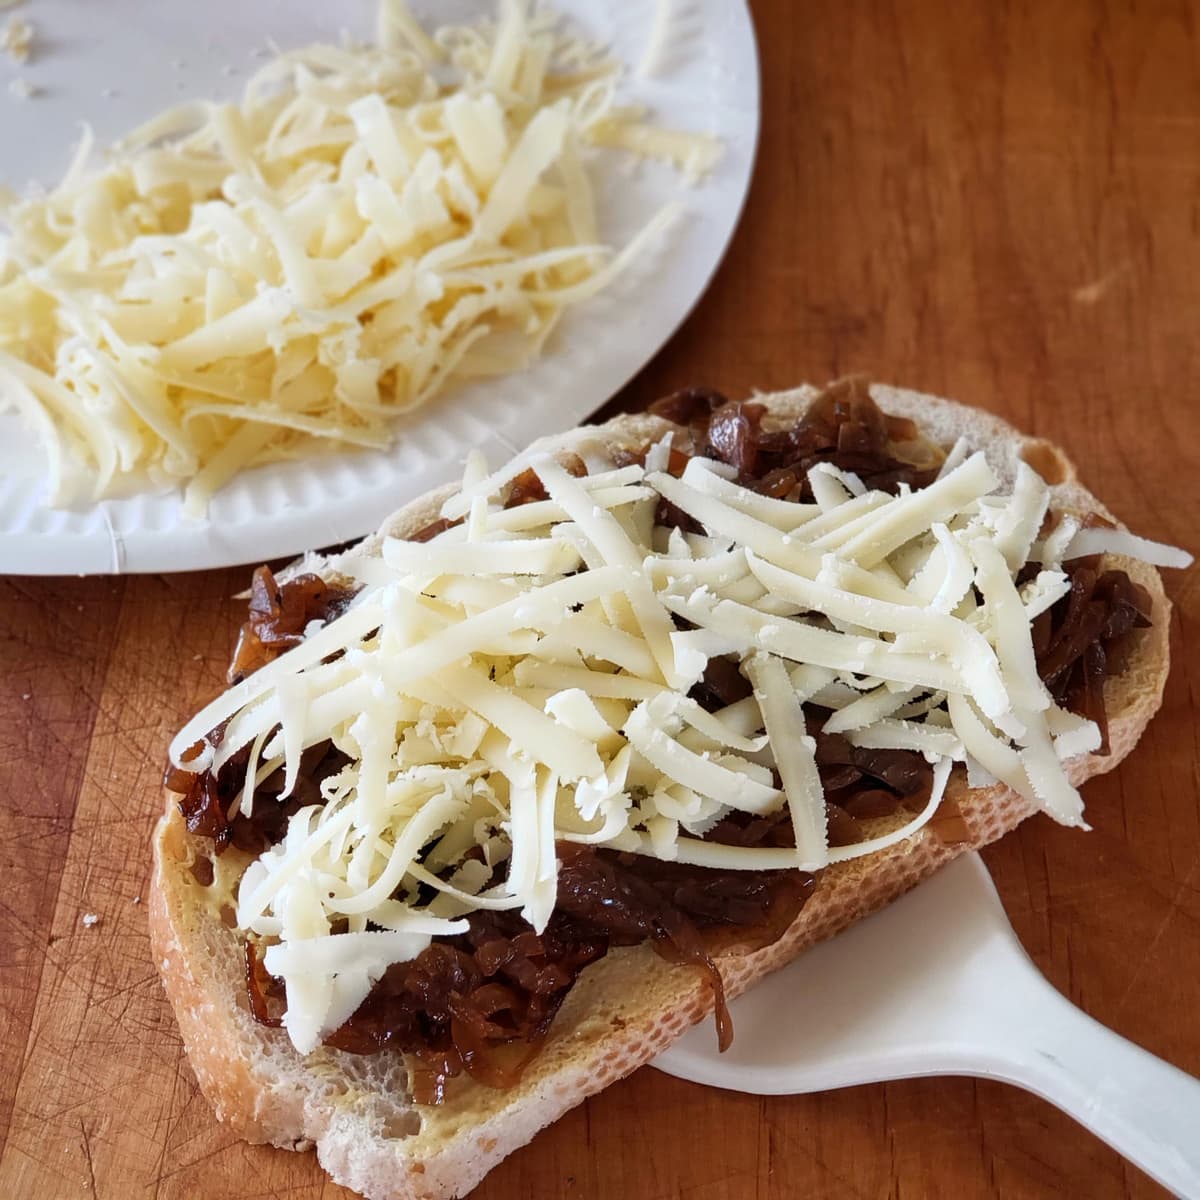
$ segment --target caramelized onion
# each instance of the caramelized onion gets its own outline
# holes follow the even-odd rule
[[[1034,650],[1040,676],[1058,703],[1078,714],[1096,722],[1101,732],[1100,754],[1109,753],[1107,716],[1102,687],[1110,671],[1110,657],[1121,649],[1124,638],[1135,629],[1151,625],[1152,602],[1148,592],[1130,579],[1124,571],[1108,570],[1100,573],[1095,560],[1081,559],[1066,565],[1072,589],[1034,622]]]
[[[854,746],[842,735],[825,733],[820,727],[828,717],[827,711],[810,706],[805,709],[810,733],[816,740],[816,760],[823,787],[828,798],[847,807],[855,792],[876,792],[881,787],[898,798],[923,803],[932,785],[932,768],[920,753],[911,750],[875,749]],[[875,807],[881,802],[876,798]]]
[[[248,746],[230,757],[215,776],[210,770],[197,775],[180,774],[187,790],[179,804],[189,832],[212,839],[217,853],[221,854],[231,845],[250,853],[258,854],[282,839],[291,816],[301,808],[326,803],[319,787],[323,781],[341,770],[350,760],[327,741],[310,747],[302,755],[296,782],[289,797],[281,801],[279,797],[284,781],[283,769],[273,773],[256,788],[250,815],[231,811],[244,784],[249,752]]]
[[[258,956],[256,944],[252,939],[247,939],[244,944],[245,979],[247,995],[252,1015],[256,1022],[265,1026],[278,1028],[282,1026],[282,1017],[272,1016],[268,1002],[268,993],[277,998],[282,990],[277,981],[267,973]]]
[[[418,543],[423,543],[430,540],[449,529],[461,524],[461,520],[452,521],[445,518],[439,517],[416,532],[408,536],[407,540]]]
[[[673,423],[686,426],[695,420],[703,419],[706,423],[711,414],[729,402],[723,394],[713,389],[702,387],[690,387],[670,394],[652,403],[649,408],[650,413]]]
[[[729,657],[715,657],[710,659],[700,680],[693,687],[689,695],[709,711],[715,712],[752,694],[752,686],[742,673],[736,660]]]
[[[698,967],[712,987],[721,1048],[729,1045],[733,1030],[714,953],[732,948],[748,950],[772,943],[790,925],[815,884],[812,876],[793,871],[756,872],[716,871],[561,843],[557,906],[544,932],[537,934],[515,913],[481,912],[470,914],[468,933],[435,942],[413,961],[391,965],[356,1012],[325,1040],[330,1045],[356,1054],[394,1048],[414,1055],[413,1088],[418,1103],[441,1103],[451,1080],[465,1073],[488,1087],[513,1086],[539,1049],[558,1010],[583,969],[615,947],[647,942],[666,960]],[[257,962],[248,948],[247,986],[255,1019],[269,1015]],[[762,824],[781,826],[788,823],[775,818]]]
[[[548,496],[540,478],[533,468],[527,468],[516,476],[508,485],[503,498],[503,505],[505,509],[516,507],[532,502],[546,500]],[[580,478],[588,473],[586,465],[579,456],[572,453],[560,457],[560,463],[569,474]]]
[[[874,402],[864,379],[850,378],[832,384],[816,397],[792,428],[767,431],[761,427],[767,408],[755,402],[729,401],[719,393],[701,388],[680,391],[653,404],[649,411],[688,429],[693,452],[722,461],[736,468],[740,483],[777,497],[808,501],[812,499],[806,472],[823,461],[859,475],[867,487],[895,493],[902,482],[915,489],[932,482],[938,466],[906,460],[898,443],[913,443],[917,428],[906,419],[885,417]]]
[[[228,673],[229,683],[235,684],[302,641],[306,627],[313,621],[330,621],[346,609],[356,590],[325,583],[319,576],[310,573],[297,576],[280,586],[266,565],[256,569],[252,580],[248,619],[242,628],[233,660]]]

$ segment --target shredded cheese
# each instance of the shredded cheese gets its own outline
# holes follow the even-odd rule
[[[593,180],[603,145],[670,160],[692,176],[712,168],[721,148],[711,137],[658,130],[616,99],[621,67],[597,48],[586,50],[524,0],[503,0],[496,25],[423,31],[400,0],[381,0],[376,47],[313,46],[280,54],[257,71],[236,103],[194,103],[162,113],[123,140],[104,167],[88,172],[89,133],[61,184],[47,193],[0,202],[8,242],[0,252],[0,405],[16,408],[50,455],[49,502],[57,506],[142,486],[184,486],[185,513],[202,516],[211,496],[243,468],[336,446],[386,448],[397,416],[434,401],[456,381],[520,370],[539,356],[565,310],[590,298],[661,240],[680,207],[669,203],[618,254],[599,241]],[[1,43],[20,59],[27,56],[32,30],[14,17]],[[33,87],[18,79],[13,95],[33,95]]]
[[[14,15],[8,22],[0,36],[0,48],[6,51],[13,60],[19,64],[24,64],[29,61],[34,41],[35,30],[30,22]]]
[[[1076,530],[1062,555],[1063,561],[1103,553],[1122,555],[1159,567],[1182,569],[1189,567],[1195,559],[1191,554],[1178,548],[1141,538],[1128,531],[1097,527]]]
[[[292,816],[283,840],[253,861],[239,885],[237,924],[268,941],[266,967],[286,981],[289,1036],[305,1052],[346,1018],[390,963],[412,957],[474,909],[517,909],[539,931],[555,909],[558,840],[566,840],[725,869],[817,869],[915,838],[935,813],[956,762],[974,787],[1000,780],[1065,824],[1082,824],[1082,804],[1062,762],[1100,746],[1097,725],[1054,706],[1038,679],[1030,629],[1031,618],[1063,594],[1064,575],[1051,564],[1020,589],[1015,577],[1034,557],[1048,489],[1029,471],[1005,497],[984,457],[966,449],[929,489],[894,497],[862,491],[855,478],[818,467],[810,474],[818,504],[789,506],[741,487],[716,465],[692,460],[680,480],[663,472],[667,451],[660,443],[640,466],[615,468],[597,455],[590,475],[576,479],[541,445],[493,473],[475,456],[444,513],[464,522],[421,544],[387,539],[379,557],[343,554],[336,568],[365,585],[344,614],[205,708],[173,740],[172,761],[191,772],[220,767],[248,747],[243,812],[266,775],[282,767],[290,790],[306,748],[330,740],[350,761],[322,786],[324,801]],[[833,710],[824,727],[859,747],[917,750],[933,765],[933,790],[922,810],[860,845],[829,847],[822,786],[803,704]],[[794,848],[730,847],[703,838],[726,813],[778,813],[786,807],[796,839]],[[754,694],[710,713],[687,695],[712,659],[736,658]],[[533,467],[549,498],[506,511],[502,491],[518,472]],[[654,512],[664,498],[702,522],[704,535],[654,529]],[[1127,550],[1127,536],[1103,543]]]
[[[672,19],[673,0],[654,0],[654,13],[651,31],[638,66],[638,73],[644,77],[649,77],[655,74],[660,64]]]

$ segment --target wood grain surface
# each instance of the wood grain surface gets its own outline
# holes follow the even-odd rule
[[[763,136],[753,191],[730,257],[686,327],[615,403],[633,408],[678,385],[706,381],[736,394],[859,371],[987,407],[1069,448],[1088,484],[1142,534],[1200,548],[1200,4],[1067,0],[760,0],[754,5],[764,72]],[[246,570],[169,577],[0,580],[0,1197],[342,1198],[309,1156],[244,1146],[216,1124],[191,1075],[146,942],[147,839],[160,802],[159,777],[169,732],[221,686]],[[480,1200],[618,1196],[634,1200],[782,1200],[786,1197],[1152,1197],[1161,1190],[1045,1103],[1000,1084],[940,1078],[765,1101],[711,1091],[645,1070],[580,1107],[493,1173],[476,1193]],[[1093,1016],[1184,1069],[1200,1075],[1200,662],[1200,602],[1195,573],[1172,576],[1175,668],[1160,717],[1122,769],[1086,787],[1091,835],[1035,819],[985,856],[1022,942],[1052,981]]]

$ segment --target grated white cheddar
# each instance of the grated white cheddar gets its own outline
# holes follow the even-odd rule
[[[1178,548],[1144,539],[1124,530],[1099,527],[1076,529],[1062,554],[1062,561],[1104,553],[1127,556],[1155,566],[1182,569],[1189,567],[1194,560],[1191,554]]]
[[[6,51],[13,60],[19,64],[24,64],[29,61],[34,42],[35,32],[33,25],[28,21],[18,16],[14,16],[8,22],[0,36],[0,48]]]
[[[0,203],[0,407],[15,408],[49,453],[49,504],[62,505],[140,487],[184,486],[185,513],[202,516],[211,496],[243,468],[339,446],[382,448],[392,443],[394,418],[433,401],[456,381],[522,370],[540,355],[565,310],[590,298],[659,242],[681,208],[669,202],[618,252],[600,242],[593,183],[603,145],[670,160],[691,176],[712,168],[721,146],[708,136],[655,130],[634,110],[616,104],[621,67],[598,48],[586,50],[526,0],[503,0],[495,25],[422,31],[401,0],[381,0],[376,47],[317,45],[280,54],[259,68],[236,103],[195,102],[162,113],[123,140],[102,168],[86,169],[93,139],[87,131],[64,180],[47,193]],[[14,17],[2,42],[18,58],[27,54],[32,31]],[[13,95],[31,96],[33,85],[14,79]]]
[[[301,1051],[309,1051],[354,1009],[389,963],[412,957],[474,909],[517,909],[539,931],[554,913],[559,839],[728,869],[818,868],[905,842],[933,817],[955,762],[979,785],[998,779],[1066,824],[1082,824],[1082,804],[1062,763],[1101,744],[1097,725],[1054,706],[1037,676],[1029,621],[1063,593],[1064,574],[1052,565],[1019,590],[1014,578],[1033,557],[1048,490],[1030,471],[1005,498],[985,458],[966,452],[926,490],[897,496],[861,493],[854,478],[816,468],[818,505],[788,507],[738,486],[719,467],[692,460],[680,481],[662,472],[667,450],[659,445],[638,465],[616,469],[596,455],[591,475],[574,478],[541,447],[492,473],[474,456],[444,513],[463,522],[420,544],[388,539],[379,558],[343,554],[335,568],[364,584],[346,612],[200,712],[172,742],[172,761],[191,772],[217,766],[250,747],[243,811],[266,775],[282,767],[290,789],[304,749],[330,740],[350,762],[321,786],[325,801],[291,817],[284,840],[253,861],[239,885],[237,924],[270,942],[264,963],[287,983],[289,1036]],[[933,765],[933,789],[923,809],[886,833],[857,845],[829,847],[822,786],[803,704],[834,710],[823,728],[862,748],[917,750]],[[787,807],[795,836],[794,848],[728,846],[702,840],[705,832],[731,811],[765,815]],[[754,694],[710,713],[686,694],[714,657],[737,657]],[[518,472],[533,466],[550,498],[505,511],[501,493]],[[652,528],[660,498],[701,520],[703,536]]]

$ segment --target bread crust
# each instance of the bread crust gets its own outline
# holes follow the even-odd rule
[[[466,1194],[489,1169],[577,1103],[650,1060],[713,1007],[710,989],[693,969],[668,965],[645,946],[615,950],[585,971],[555,1020],[547,1043],[516,1087],[500,1092],[468,1082],[441,1108],[415,1108],[405,1094],[406,1073],[401,1055],[353,1056],[324,1047],[302,1059],[282,1032],[257,1025],[247,1011],[240,952],[225,910],[247,859],[232,850],[214,861],[214,881],[205,887],[189,871],[196,857],[209,857],[209,844],[188,834],[173,796],[154,836],[155,867],[149,915],[152,942],[192,1067],[217,1116],[249,1141],[297,1149],[315,1145],[321,1163],[335,1180],[376,1200],[434,1200]],[[948,785],[970,832],[970,841],[946,846],[928,829],[884,852],[828,867],[796,920],[780,940],[760,951],[718,960],[728,993],[735,996],[806,948],[886,905],[959,854],[987,845],[1037,809],[1002,785],[971,791],[958,769]],[[1069,460],[1054,445],[1024,435],[996,417],[947,400],[880,386],[871,389],[884,412],[912,418],[927,438],[945,446],[965,435],[1008,483],[1024,457],[1051,483],[1053,507],[1113,517],[1081,484]],[[1104,685],[1110,720],[1110,754],[1081,756],[1067,765],[1074,784],[1113,768],[1128,754],[1160,704],[1169,664],[1169,605],[1157,571],[1137,561],[1112,559],[1153,595],[1154,625],[1136,632],[1123,670]],[[542,447],[561,452],[641,446],[673,427],[659,418],[639,413],[547,440]],[[384,535],[409,535],[435,519],[451,485],[401,508],[364,547],[376,548]],[[760,398],[769,405],[769,422],[791,424],[818,393],[807,387]],[[336,575],[337,561],[309,558],[303,566]]]

